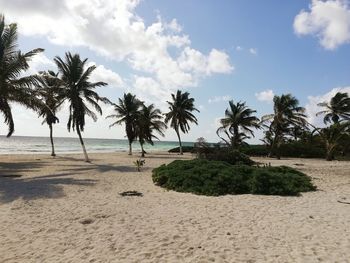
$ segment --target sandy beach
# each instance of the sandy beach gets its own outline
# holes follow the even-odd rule
[[[129,157],[126,153],[91,154],[92,164],[84,163],[81,155],[66,155],[53,158],[46,155],[0,155],[0,262],[350,262],[350,205],[338,202],[350,202],[350,162],[327,162],[323,160],[288,159],[278,161],[270,159],[254,159],[261,162],[294,167],[310,175],[319,190],[303,194],[299,197],[289,197],[248,195],[209,197],[167,191],[152,184],[151,173],[153,168],[180,158],[192,158],[188,156],[181,157],[164,153],[153,153],[146,158],[146,165],[139,174],[132,163],[138,156]],[[140,192],[144,196],[134,197],[121,197],[119,193],[132,190]]]

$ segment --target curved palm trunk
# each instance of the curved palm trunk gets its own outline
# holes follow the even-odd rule
[[[180,154],[181,155],[183,155],[182,144],[179,131],[177,130],[179,129],[175,129],[179,142]]]
[[[79,127],[77,125],[77,133],[79,137],[80,142],[82,147],[85,159],[86,162],[90,162],[90,161],[87,154],[86,150],[81,134]]]
[[[53,129],[52,124],[49,124],[50,134],[50,139],[52,151],[51,156],[54,156],[52,157],[56,156],[54,147],[53,134]]]

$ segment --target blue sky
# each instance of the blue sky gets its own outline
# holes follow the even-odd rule
[[[101,94],[114,101],[126,91],[134,92],[147,102],[152,102],[166,111],[165,100],[177,89],[189,91],[194,98],[201,113],[197,115],[200,125],[192,128],[189,134],[183,136],[184,140],[190,141],[202,136],[211,141],[219,141],[215,134],[218,119],[222,117],[230,99],[246,101],[249,106],[257,110],[257,117],[272,111],[271,100],[274,94],[291,93],[297,97],[302,105],[307,107],[310,121],[316,124],[321,123],[315,116],[317,102],[329,99],[338,90],[350,92],[349,58],[350,54],[350,6],[348,0],[292,0],[284,1],[274,0],[258,1],[235,0],[215,1],[203,0],[179,1],[151,0],[137,1],[133,0],[69,1],[54,0],[48,3],[43,0],[30,1],[27,6],[19,0],[8,1],[0,0],[0,4],[8,22],[18,22],[20,35],[20,49],[25,51],[38,47],[45,48],[44,56],[33,62],[32,71],[55,67],[49,62],[55,55],[63,56],[65,51],[78,52],[100,68],[95,78],[105,81],[110,80],[110,86],[99,90]],[[35,114],[15,105],[16,135],[47,135],[47,127],[41,125]],[[123,127],[109,129],[104,116],[112,111],[106,106],[104,115],[95,123],[89,120],[84,137],[124,138]],[[75,136],[65,130],[66,112],[63,108],[59,115],[61,122],[56,128],[56,136]],[[168,130],[165,140],[176,140],[175,132]],[[1,124],[0,135],[7,131]],[[254,142],[258,141],[260,132],[257,136]]]

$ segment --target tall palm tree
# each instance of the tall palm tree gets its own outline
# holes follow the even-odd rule
[[[229,103],[229,108],[226,109],[225,113],[225,117],[220,120],[221,127],[218,128],[217,133],[219,137],[228,143],[233,147],[237,148],[241,143],[242,145],[243,140],[251,137],[248,135],[254,136],[254,131],[253,133],[252,127],[257,129],[260,127],[259,123],[259,119],[253,115],[256,111],[251,109],[246,106],[245,102],[238,102],[235,104],[232,99]],[[223,131],[230,141],[228,142],[223,138],[220,135]]]
[[[316,114],[317,115],[325,114],[324,119],[324,123],[326,124],[331,122],[336,123],[337,123],[343,120],[350,120],[350,98],[348,94],[349,93],[345,93],[337,92],[334,97],[332,97],[329,103],[325,102],[320,103],[317,105],[326,109]]]
[[[196,123],[194,124],[198,125],[198,121],[196,117],[191,113],[195,111],[199,112],[199,110],[194,107],[194,98],[190,98],[188,92],[183,93],[179,90],[177,90],[176,94],[171,94],[172,98],[171,102],[167,101],[169,108],[169,112],[165,114],[165,123],[170,122],[170,127],[174,128],[179,141],[180,151],[181,156],[183,153],[182,148],[182,144],[180,136],[180,129],[183,133],[187,133],[190,129],[189,122]]]
[[[23,54],[17,48],[18,45],[17,40],[18,36],[17,31],[17,24],[12,24],[6,25],[4,16],[0,14],[0,112],[3,114],[5,123],[8,127],[8,132],[7,137],[11,136],[14,131],[14,122],[11,107],[11,103],[15,102],[37,111],[42,105],[41,101],[35,96],[32,87],[38,79],[33,75],[23,76],[24,72],[30,68],[28,62],[37,54],[45,50],[39,48]]]
[[[36,91],[37,96],[43,101],[44,105],[39,112],[39,117],[44,117],[43,125],[46,122],[49,127],[50,133],[50,140],[52,149],[51,156],[56,156],[54,147],[53,134],[53,124],[59,123],[59,119],[56,117],[56,113],[63,101],[59,99],[59,94],[61,85],[61,81],[58,77],[58,73],[51,71],[47,72],[41,72]]]
[[[95,121],[97,120],[97,115],[87,107],[90,105],[102,116],[102,110],[98,103],[100,100],[104,103],[111,103],[106,97],[100,97],[97,92],[94,91],[95,88],[107,85],[105,82],[90,82],[89,78],[96,67],[92,66],[86,68],[87,59],[82,60],[78,54],[73,55],[69,52],[65,54],[65,61],[57,56],[54,60],[58,68],[63,87],[60,92],[59,99],[69,103],[69,117],[67,125],[68,132],[72,129],[77,131],[84,154],[86,163],[90,161],[89,160],[81,133],[84,129],[85,123],[85,117],[86,115],[90,117]]]
[[[118,99],[118,104],[114,104],[114,111],[117,113],[108,116],[105,118],[116,118],[116,121],[109,126],[111,127],[117,125],[125,124],[126,135],[128,139],[129,147],[129,155],[132,155],[132,143],[137,139],[136,129],[135,125],[138,117],[138,113],[142,104],[142,102],[136,98],[136,96],[130,93],[124,94],[123,97]]]
[[[153,145],[153,139],[158,139],[158,137],[153,133],[156,132],[162,136],[164,136],[164,131],[167,127],[163,121],[163,117],[161,112],[159,109],[155,108],[154,104],[150,104],[149,106],[143,105],[138,115],[137,123],[136,128],[136,132],[138,137],[142,152],[142,156],[143,158],[145,153],[143,145],[146,143]]]
[[[305,108],[299,106],[299,101],[294,97],[290,94],[283,95],[279,96],[275,96],[273,100],[274,102],[274,113],[262,117],[262,123],[270,122],[269,128],[270,132],[274,135],[274,137],[270,153],[270,157],[275,149],[276,153],[278,159],[280,159],[280,154],[279,150],[280,146],[284,141],[286,136],[291,134],[293,127],[300,126],[305,127],[307,122],[306,119]]]

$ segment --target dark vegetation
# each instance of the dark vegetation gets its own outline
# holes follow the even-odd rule
[[[255,194],[270,195],[293,196],[299,195],[302,192],[313,191],[317,189],[312,184],[310,178],[304,174],[294,169],[285,166],[277,167],[259,167],[244,165],[232,165],[226,162],[220,161],[211,161],[203,159],[197,159],[193,160],[177,160],[167,165],[163,165],[153,170],[153,179],[154,183],[169,190],[173,190],[181,192],[188,192],[203,195],[216,196],[230,194]]]
[[[279,149],[281,157],[288,158],[326,158],[326,150],[325,146],[320,137],[320,136],[315,135],[312,140],[308,141],[303,140],[286,142],[282,144]],[[270,156],[271,150],[269,146],[264,144],[249,145],[247,144],[239,147],[239,151],[245,155],[259,157],[276,156],[274,149],[271,154]],[[342,160],[350,160],[350,136],[344,136],[340,141],[333,154],[335,159]],[[192,146],[183,146],[183,152],[188,153],[197,154],[199,150]],[[179,153],[179,147],[168,150],[169,153]]]

